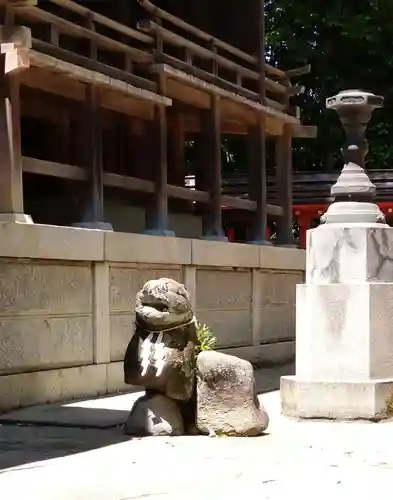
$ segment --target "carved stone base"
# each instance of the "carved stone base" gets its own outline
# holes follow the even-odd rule
[[[281,413],[287,416],[302,419],[322,419],[353,420],[357,419],[378,420],[391,417],[393,406],[393,378],[387,379],[376,379],[345,381],[320,381],[300,379],[295,376],[286,376],[281,378],[280,390],[281,398]]]
[[[34,223],[30,215],[22,213],[0,213],[0,224],[3,223],[13,223],[28,224],[32,224]]]

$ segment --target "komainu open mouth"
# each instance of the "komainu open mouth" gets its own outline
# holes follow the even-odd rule
[[[178,283],[171,279],[167,278],[161,278],[156,280],[151,280],[145,284],[141,291],[137,294],[136,303],[136,315],[137,321],[147,329],[154,331],[159,331],[166,328],[184,324],[192,320],[193,316],[192,308],[189,294],[183,285]]]

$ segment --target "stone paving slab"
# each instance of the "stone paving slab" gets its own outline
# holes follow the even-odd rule
[[[279,391],[272,391],[260,396],[272,420],[266,435],[257,438],[195,437],[131,439],[123,435],[121,429],[84,429],[68,427],[0,425],[0,500],[127,500],[136,499],[163,500],[195,499],[214,500],[237,498],[281,500],[289,498],[296,500],[352,499],[361,500],[377,496],[379,500],[391,500],[393,493],[393,422],[379,424],[363,422],[340,423],[327,421],[294,421],[280,416]],[[103,407],[105,399],[114,412],[127,401],[122,396],[91,401],[90,409]]]
[[[3,471],[0,475],[1,498],[8,500],[83,500],[88,499],[107,500],[199,498],[204,499],[234,498],[239,495],[267,499],[299,498],[306,499],[342,498],[347,500],[369,498],[377,493],[379,499],[391,499],[393,482],[393,443],[389,435],[393,430],[392,425],[385,426],[361,423],[351,424],[316,423],[276,422],[270,434],[259,438],[217,438],[197,437],[132,439],[125,442],[56,459],[28,464]],[[277,403],[278,393],[264,396],[264,401],[269,410]],[[49,446],[54,438],[41,434],[41,440],[46,439]],[[96,436],[107,431],[94,430]],[[77,429],[61,429],[73,433]]]
[[[123,425],[135,401],[144,394],[135,388],[132,393],[67,403],[63,403],[33,406],[8,412],[0,416],[0,423],[11,423],[67,426],[89,428],[109,428]],[[274,368],[255,370],[256,381],[258,392],[264,392],[279,388],[279,376],[293,373],[293,365],[285,365]]]

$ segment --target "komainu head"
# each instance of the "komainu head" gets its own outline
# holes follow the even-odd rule
[[[193,313],[190,296],[184,285],[168,278],[147,281],[136,297],[136,306],[135,311],[137,324],[142,328],[151,331],[162,331],[169,328],[187,324],[193,320]]]

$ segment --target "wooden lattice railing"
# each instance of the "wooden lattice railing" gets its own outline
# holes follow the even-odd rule
[[[154,82],[141,76],[136,66],[148,64],[152,59],[152,55],[144,49],[153,43],[153,39],[149,36],[93,11],[71,0],[47,0],[43,1],[31,0],[2,0],[5,25],[20,24],[29,26],[32,31],[34,49],[63,60],[149,90],[157,90]]]
[[[145,70],[152,64],[165,63],[185,72],[256,102],[261,102],[258,86],[260,75],[258,59],[224,42],[157,7],[148,0],[138,0],[149,18],[139,23],[137,30],[109,18],[71,0],[0,0],[4,13],[3,25],[19,24],[28,25],[32,30],[34,49],[66,61],[152,91],[157,89],[153,76],[149,77]],[[266,105],[280,111],[290,112],[290,97],[304,91],[303,86],[292,86],[289,78],[310,72],[309,66],[285,72],[278,68],[265,64]]]
[[[261,98],[257,89],[260,76],[258,59],[195,27],[167,12],[157,7],[148,0],[138,0],[150,18],[139,22],[138,28],[155,39],[154,55],[155,63],[166,63],[201,79],[254,101],[260,102]],[[289,111],[289,97],[304,92],[304,86],[291,86],[290,77],[308,73],[310,69],[310,65],[286,72],[265,63],[265,75],[266,101],[267,105],[281,111]]]

